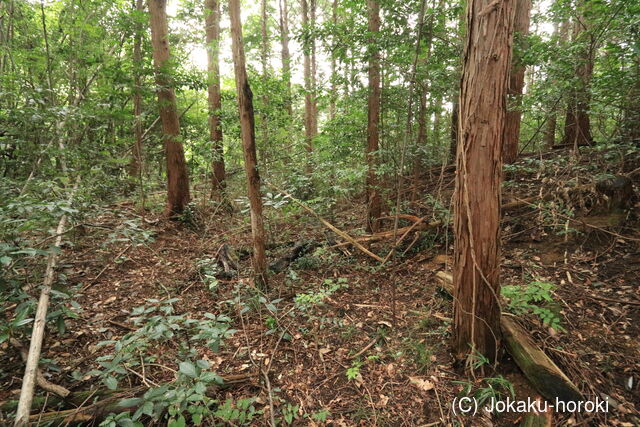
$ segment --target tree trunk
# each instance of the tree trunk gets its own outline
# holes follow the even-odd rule
[[[212,193],[222,196],[226,187],[226,179],[223,144],[223,138],[220,114],[222,106],[221,101],[219,62],[220,28],[220,7],[219,0],[205,0],[205,17],[207,52],[208,75],[209,81],[208,88],[209,130],[213,153],[212,172]]]
[[[262,70],[262,89],[261,102],[263,106],[260,113],[260,135],[261,157],[263,161],[263,165],[266,174],[266,167],[269,163],[268,157],[269,149],[269,139],[268,116],[266,107],[268,103],[267,89],[268,83],[268,71],[270,44],[269,42],[268,25],[267,0],[261,0],[261,17],[260,21],[261,27],[261,45],[260,54]]]
[[[168,37],[168,27],[166,11],[166,0],[148,0],[155,72],[160,115],[162,123],[167,171],[167,184],[168,196],[166,213],[171,216],[182,213],[185,207],[190,202],[189,181],[184,151],[180,139],[179,120],[176,109],[176,100],[170,73],[171,60]]]
[[[544,136],[544,144],[547,148],[551,149],[555,144],[555,137],[557,125],[557,101],[551,108],[548,113],[547,120],[545,125]],[[556,22],[554,25],[554,35],[559,36],[561,42],[566,41],[567,28],[564,22],[560,27]],[[558,83],[553,82],[554,85]]]
[[[315,35],[311,37],[311,79],[312,101],[312,133],[314,139],[318,132],[318,117],[317,94],[317,70],[316,47],[316,38]],[[316,0],[310,0],[310,22],[311,28],[315,33],[316,27]]]
[[[366,153],[368,168],[366,183],[367,203],[367,209],[366,228],[368,232],[377,232],[379,228],[378,219],[381,215],[382,205],[377,175],[379,140],[380,102],[381,93],[380,84],[380,57],[377,38],[380,28],[380,7],[377,0],[367,0],[368,10],[368,30],[371,35],[370,45],[368,77],[369,81],[367,143]]]
[[[231,31],[233,58],[241,129],[241,135],[243,146],[244,161],[250,206],[252,235],[253,239],[253,265],[256,285],[265,290],[267,285],[265,246],[265,235],[262,212],[262,204],[260,188],[260,176],[258,171],[255,138],[255,125],[253,105],[252,100],[253,96],[249,84],[246,71],[240,12],[240,0],[229,0],[229,12],[231,24]]]
[[[503,163],[508,164],[514,163],[517,160],[521,121],[521,109],[526,67],[521,62],[521,58],[513,57],[512,61],[507,94],[509,98],[505,126],[503,145]],[[522,47],[524,44],[524,38],[529,34],[531,0],[515,0],[515,14],[514,29],[518,38],[518,42]]]
[[[134,71],[134,84],[133,99],[134,121],[134,134],[135,140],[132,149],[132,157],[129,170],[130,176],[132,180],[137,180],[141,185],[142,173],[142,136],[143,132],[141,115],[142,111],[141,74],[140,70],[142,65],[142,56],[141,49],[143,33],[142,22],[138,22],[136,26],[134,37],[133,53]],[[134,6],[137,13],[142,14],[144,11],[144,5],[143,0],[135,0]]]
[[[513,30],[513,0],[504,0],[498,3],[487,0],[469,0],[466,14],[467,32],[460,92],[456,187],[454,202],[455,255],[454,260],[454,309],[453,342],[454,354],[457,360],[470,362],[474,353],[479,352],[492,361],[496,361],[500,340],[500,314],[498,296],[500,292],[499,272],[500,240],[500,211],[502,168],[502,138],[505,122],[507,89]]]
[[[315,114],[315,40],[313,36],[306,37],[303,43],[304,59],[304,87],[305,91],[304,100],[304,132],[307,152],[306,171],[307,175],[311,175],[312,163],[311,156],[313,152],[313,139],[317,133]],[[302,12],[302,26],[307,31],[315,25],[315,0],[311,0],[311,9],[306,0],[301,0]]]
[[[336,66],[336,60],[335,53],[332,51],[330,63],[331,77],[329,115],[330,120],[334,120],[336,111],[337,90],[336,79],[337,81]],[[337,16],[338,0],[333,0],[332,5],[332,12],[331,21],[334,28],[337,26]]]
[[[453,104],[451,115],[450,141],[450,157],[452,161],[456,161],[456,156],[458,141],[458,136],[459,114],[459,102],[457,98],[453,101]]]
[[[288,7],[287,0],[279,0],[280,14],[281,51],[282,63],[282,73],[287,89],[285,107],[290,117],[293,115],[291,93],[291,60],[289,48],[289,28]]]
[[[591,80],[593,74],[595,47],[593,38],[589,32],[589,18],[585,16],[584,10],[590,0],[581,0],[578,5],[580,19],[576,19],[573,24],[573,38],[574,42],[581,44],[577,60],[577,64],[575,73],[577,82],[574,88],[574,92],[570,95],[565,122],[563,144],[571,144],[576,148],[580,146],[591,145],[593,141],[590,126],[590,119],[588,113],[590,101],[590,95],[589,91]]]

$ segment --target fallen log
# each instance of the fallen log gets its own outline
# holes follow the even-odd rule
[[[560,369],[533,341],[527,332],[513,320],[514,318],[511,314],[503,313],[500,322],[506,349],[512,357],[525,376],[539,392],[543,396],[548,399],[567,402],[572,401],[576,402],[583,400],[581,393],[573,383]],[[450,274],[439,271],[436,275],[440,280],[445,291],[453,296],[453,279]]]
[[[301,242],[296,243],[292,249],[285,255],[279,259],[275,261],[269,265],[269,269],[272,273],[276,274],[281,272],[287,269],[292,262],[308,253],[312,251],[316,248],[320,246],[317,242],[311,241]]]

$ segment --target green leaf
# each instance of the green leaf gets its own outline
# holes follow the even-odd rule
[[[178,419],[174,420],[170,420],[168,424],[168,427],[185,427],[186,423],[184,416],[180,415]]]
[[[197,370],[194,364],[188,361],[184,361],[179,364],[179,371],[183,374],[191,378],[195,378],[198,376],[197,371]]]
[[[12,258],[7,256],[2,256],[4,257],[0,257],[0,264],[7,266],[12,262]]]
[[[202,421],[202,414],[195,414],[193,415],[192,416],[192,421],[194,425],[200,425]]]
[[[141,403],[144,400],[140,398],[128,398],[121,400],[118,404],[118,406],[126,408],[130,408],[136,406]]]
[[[104,378],[103,382],[110,390],[114,390],[117,388],[118,382],[115,377],[110,376],[105,378]]]

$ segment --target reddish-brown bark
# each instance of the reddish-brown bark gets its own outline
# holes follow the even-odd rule
[[[460,93],[456,188],[454,203],[455,254],[453,271],[455,292],[454,299],[453,346],[455,357],[461,361],[467,359],[474,352],[478,352],[495,361],[500,343],[500,311],[498,297],[500,292],[499,269],[500,245],[500,211],[502,168],[502,139],[506,109],[506,93],[511,52],[513,25],[513,0],[494,1],[488,0],[469,0],[466,13],[467,33]]]
[[[503,145],[503,161],[507,164],[513,163],[517,160],[521,121],[521,109],[526,67],[522,63],[520,58],[514,58],[512,62],[508,88],[507,92],[509,97],[505,126]],[[515,13],[514,30],[519,37],[520,41],[523,42],[523,38],[529,33],[531,0],[515,0]]]
[[[166,0],[148,0],[155,72],[159,107],[163,133],[167,170],[167,184],[168,196],[166,212],[169,216],[182,213],[185,207],[190,201],[189,181],[183,146],[180,140],[179,120],[176,109],[176,100],[169,71],[171,59],[168,38],[168,28],[166,10]]]
[[[593,73],[595,48],[593,37],[588,31],[589,19],[585,17],[584,11],[589,4],[589,0],[581,0],[578,4],[578,8],[581,18],[574,21],[573,26],[573,40],[581,46],[575,71],[576,79],[576,84],[569,98],[565,122],[563,144],[570,144],[576,147],[593,144],[590,125],[590,118],[588,113],[590,101],[590,86]]]
[[[226,179],[223,144],[223,137],[221,124],[220,113],[222,107],[221,102],[219,62],[220,24],[220,6],[218,0],[205,0],[205,16],[207,50],[208,70],[208,101],[209,117],[208,115],[210,139],[212,144],[213,157],[212,168],[212,190],[214,194],[222,195],[226,186]]]

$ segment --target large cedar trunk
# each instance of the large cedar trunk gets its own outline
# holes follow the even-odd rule
[[[209,82],[208,87],[209,131],[213,154],[212,171],[212,193],[222,195],[226,186],[225,177],[226,179],[223,145],[223,138],[220,114],[222,106],[221,101],[219,62],[220,24],[220,6],[218,0],[205,0],[205,15],[206,35]]]
[[[166,0],[148,0],[155,72],[159,107],[163,133],[167,170],[167,183],[168,197],[166,213],[171,216],[182,213],[185,207],[190,202],[189,181],[183,147],[180,141],[179,120],[176,109],[176,99],[168,69],[170,65],[170,54],[168,38],[168,28],[166,10]]]
[[[567,108],[564,130],[564,135],[563,144],[573,145],[575,147],[583,146],[592,144],[593,140],[590,127],[590,120],[588,112],[590,101],[590,86],[593,73],[595,47],[593,39],[587,30],[589,23],[584,13],[584,8],[588,6],[589,0],[580,0],[579,5],[581,19],[576,19],[573,25],[573,40],[580,45],[580,50],[575,72],[576,76],[576,84],[573,91],[570,96]]]
[[[525,79],[525,67],[521,62],[521,58],[513,58],[509,80],[508,91],[507,91],[509,98],[505,126],[503,145],[503,162],[509,165],[517,160],[521,121],[521,113],[522,97]],[[515,0],[515,13],[514,30],[517,34],[521,45],[524,41],[523,39],[528,34],[530,21],[531,0]]]
[[[255,138],[255,125],[253,105],[252,100],[253,96],[249,84],[246,71],[239,0],[229,0],[229,12],[231,24],[231,33],[233,57],[242,141],[243,145],[244,163],[247,180],[248,194],[250,205],[251,225],[253,241],[253,264],[256,286],[265,289],[267,285],[265,245],[265,235],[262,211],[262,204],[260,188],[260,176],[258,171]]]
[[[500,314],[498,296],[500,292],[499,273],[500,241],[499,237],[502,170],[502,139],[506,110],[506,93],[511,52],[513,23],[513,0],[505,0],[496,3],[489,0],[469,0],[466,13],[467,33],[460,93],[456,188],[454,202],[455,253],[453,270],[455,291],[454,304],[453,344],[455,359],[469,361],[470,353],[479,352],[494,362],[500,343]]]
[[[368,170],[366,183],[367,199],[367,209],[366,228],[368,232],[375,232],[379,230],[378,218],[380,218],[382,209],[380,191],[378,187],[377,170],[379,142],[380,102],[381,93],[380,82],[380,55],[375,36],[379,33],[380,25],[380,19],[379,14],[380,10],[379,3],[375,0],[367,0],[369,17],[368,29],[373,38],[370,42],[370,53],[368,77],[369,77],[369,83],[367,141],[367,148],[366,153],[368,166]]]

